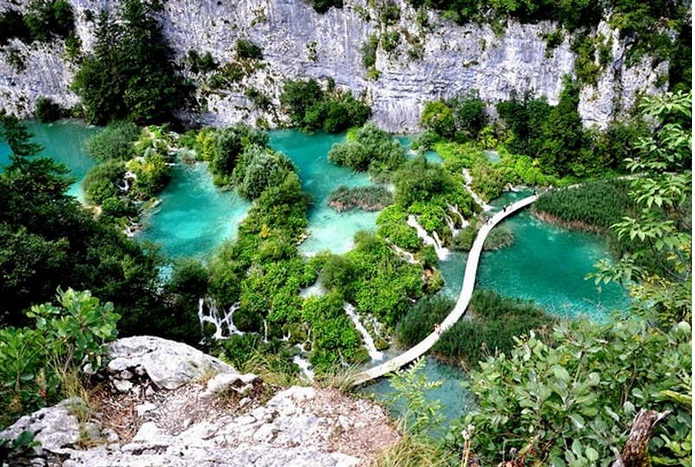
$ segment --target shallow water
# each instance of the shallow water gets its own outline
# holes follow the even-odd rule
[[[238,227],[251,204],[232,191],[224,192],[215,187],[209,174],[207,164],[201,163],[190,165],[179,163],[172,169],[172,180],[159,196],[161,203],[143,220],[144,228],[136,237],[162,246],[160,250],[170,258],[187,257],[205,257],[226,239],[235,239]]]
[[[34,134],[33,141],[42,145],[44,149],[39,155],[45,157],[52,157],[55,161],[65,164],[70,171],[69,176],[74,178],[75,182],[71,184],[67,193],[83,201],[84,195],[80,185],[88,170],[95,165],[95,161],[87,155],[85,148],[87,140],[97,132],[100,128],[92,126],[87,126],[80,122],[69,120],[64,120],[52,123],[44,124],[34,121],[26,121],[29,130]],[[9,164],[10,149],[4,140],[0,145],[0,167]]]
[[[438,400],[441,404],[441,413],[443,420],[430,432],[434,436],[439,436],[445,433],[450,423],[469,411],[473,408],[475,403],[473,398],[461,385],[466,375],[456,368],[438,361],[432,357],[426,356],[424,366],[420,374],[425,376],[426,380],[430,382],[441,381],[441,385],[437,388],[426,391],[426,398],[431,401]],[[375,400],[386,403],[392,415],[397,418],[401,417],[405,412],[406,406],[403,400],[394,401],[397,391],[391,387],[391,378],[382,378],[360,390],[364,394],[371,395]]]
[[[330,208],[327,204],[330,193],[342,185],[350,187],[371,185],[371,181],[366,173],[357,174],[346,168],[328,162],[327,155],[333,144],[344,141],[344,135],[317,134],[309,135],[293,130],[278,130],[270,132],[270,147],[284,153],[291,158],[297,167],[303,188],[312,196],[312,202],[308,214],[310,236],[300,247],[300,251],[307,255],[312,255],[323,250],[329,250],[335,253],[343,253],[351,249],[355,232],[362,230],[375,230],[375,220],[379,213],[356,210],[339,213]]]

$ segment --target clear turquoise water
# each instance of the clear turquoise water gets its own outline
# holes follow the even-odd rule
[[[613,284],[597,289],[592,282],[584,280],[596,260],[608,256],[604,243],[594,235],[563,230],[541,222],[524,212],[506,221],[506,225],[515,233],[516,242],[502,251],[485,253],[480,264],[477,286],[494,290],[503,295],[531,299],[551,312],[561,316],[588,315],[595,319],[603,319],[610,310],[627,308],[629,302],[623,289]],[[230,192],[221,192],[214,186],[204,164],[189,166],[180,164],[174,167],[171,183],[161,195],[161,204],[146,220],[146,228],[138,237],[161,244],[162,251],[172,257],[189,256],[204,257],[226,238],[234,238],[238,227],[250,204]],[[359,230],[373,230],[377,214],[358,211],[338,214],[326,205],[328,194],[340,185],[361,186],[371,183],[366,174],[353,174],[348,170],[329,163],[326,156],[332,145],[344,139],[343,135],[308,135],[291,130],[271,131],[270,145],[274,148],[287,154],[297,165],[304,189],[314,198],[309,211],[309,226],[312,236],[300,247],[304,253],[311,254],[327,249],[340,253],[351,249],[353,234]],[[30,122],[30,128],[36,135],[36,140],[46,147],[44,154],[66,164],[77,181],[70,189],[71,194],[80,196],[79,182],[94,163],[84,152],[84,143],[98,129],[67,121],[46,125]],[[444,384],[429,396],[443,401],[446,420],[452,420],[471,408],[472,401],[459,384],[465,376],[459,371],[428,358],[424,371],[429,380],[443,380]],[[439,265],[447,282],[444,292],[456,296],[460,290],[465,263],[465,254],[456,253]],[[384,401],[392,391],[388,380],[382,380],[364,389]],[[528,193],[507,193],[491,204],[501,206]],[[7,164],[9,151],[5,143],[0,143],[0,164]],[[427,153],[431,161],[442,161],[436,153]],[[404,135],[398,139],[407,147],[411,138]]]
[[[52,158],[56,161],[65,164],[70,170],[69,175],[75,179],[67,193],[83,201],[84,197],[80,184],[87,172],[96,162],[86,154],[85,147],[87,140],[100,128],[91,126],[85,126],[82,122],[65,120],[47,124],[42,124],[36,121],[30,121],[26,122],[29,130],[35,135],[33,140],[42,145],[45,149],[38,155]],[[10,150],[5,142],[0,142],[0,166],[8,165]]]
[[[284,153],[292,159],[297,167],[304,189],[312,196],[312,204],[309,209],[308,216],[310,236],[299,248],[305,255],[312,255],[323,250],[329,250],[335,253],[342,253],[352,249],[354,233],[362,230],[374,230],[377,213],[358,210],[339,213],[328,207],[327,202],[330,193],[342,185],[350,187],[370,185],[371,183],[367,174],[355,174],[351,170],[329,163],[326,156],[333,144],[344,141],[344,135],[315,134],[309,135],[293,130],[278,130],[270,132],[270,147]]]
[[[438,401],[442,404],[441,413],[443,420],[431,431],[433,436],[443,435],[450,423],[469,411],[474,407],[475,402],[472,396],[461,385],[466,376],[458,369],[442,363],[431,357],[426,356],[422,373],[429,382],[441,381],[441,386],[426,392],[426,398],[431,401]],[[394,417],[401,417],[405,411],[407,405],[402,401],[393,401],[397,393],[391,386],[391,378],[382,378],[360,390],[378,401],[385,403]]]
[[[227,238],[235,238],[239,225],[250,206],[249,202],[240,197],[233,191],[223,192],[214,186],[206,164],[199,163],[191,166],[179,162],[172,170],[172,178],[166,189],[159,195],[160,203],[143,221],[143,230],[137,234],[137,238],[146,240],[160,246],[161,252],[171,258],[186,257],[194,257],[203,258],[211,252]]]

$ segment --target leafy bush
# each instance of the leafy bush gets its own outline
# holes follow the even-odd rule
[[[210,161],[210,168],[216,185],[228,185],[232,183],[232,175],[237,163],[245,148],[253,146],[266,147],[268,142],[268,133],[262,130],[256,129],[242,123],[233,126],[216,130],[211,134],[209,144],[206,140],[207,136],[202,131],[199,135],[201,146],[202,159]]]
[[[309,0],[316,12],[320,13],[324,13],[332,7],[339,8],[343,8],[343,0]]]
[[[115,160],[125,161],[134,157],[136,153],[134,144],[140,134],[140,130],[135,124],[121,121],[110,123],[107,127],[100,131],[88,141],[86,149],[88,154],[99,161],[103,162]]]
[[[335,292],[322,297],[311,297],[304,301],[302,312],[303,319],[311,324],[312,334],[312,350],[310,354],[310,361],[317,371],[324,371],[341,364],[350,364],[363,361],[365,356],[362,344],[362,337],[356,329],[344,310],[342,297]]]
[[[62,111],[59,105],[53,102],[50,98],[44,97],[40,97],[36,103],[36,108],[34,114],[39,121],[43,123],[48,123],[53,122],[61,118]]]
[[[356,171],[368,171],[374,176],[383,176],[397,169],[405,160],[405,149],[386,132],[380,129],[374,124],[368,123],[354,133],[346,142],[335,144],[328,153],[328,158],[331,162],[351,168]]]
[[[31,34],[33,40],[41,42],[48,42],[56,37],[64,39],[73,34],[75,30],[75,20],[73,11],[70,3],[64,0],[34,0],[31,4],[24,20]]]
[[[118,183],[122,183],[123,177],[126,171],[125,163],[117,160],[111,160],[95,166],[90,169],[84,179],[82,184],[87,202],[93,205],[101,205],[108,199],[117,199],[122,193]]]
[[[476,140],[487,123],[488,119],[485,109],[485,105],[476,92],[471,92],[464,95],[458,96],[447,101],[431,101],[426,103],[421,118],[421,122],[426,129],[431,130],[441,137],[463,141],[471,139]]]
[[[370,35],[367,40],[363,45],[361,50],[362,56],[362,61],[363,65],[367,70],[371,69],[375,66],[376,62],[376,55],[378,48],[379,44],[379,40],[378,36],[374,35]]]
[[[433,198],[454,190],[453,186],[454,182],[442,165],[428,162],[424,156],[420,156],[407,162],[394,174],[394,183],[396,187],[395,201],[406,209],[417,202],[422,202],[431,201]]]
[[[604,324],[581,320],[563,323],[554,330],[549,344],[532,334],[518,341],[510,353],[490,357],[471,373],[468,386],[477,398],[478,407],[453,426],[449,438],[455,451],[464,445],[460,428],[473,425],[474,431],[470,436],[470,448],[485,465],[493,465],[503,459],[510,462],[542,463],[553,465],[591,465],[603,460],[610,462],[623,447],[633,420],[640,409],[672,412],[667,420],[658,426],[648,446],[652,462],[662,465],[689,465],[691,461],[692,425],[689,369],[692,364],[691,327],[685,323],[676,324],[664,331],[652,329],[645,320],[626,319]],[[505,446],[505,452],[500,453],[500,446]]]
[[[292,124],[305,131],[321,130],[331,133],[339,132],[353,126],[361,125],[371,116],[371,110],[362,100],[358,100],[348,91],[339,91],[329,84],[329,89],[325,92],[315,79],[305,81],[287,81],[284,85],[280,100],[283,109],[289,114]]]
[[[280,185],[285,179],[288,173],[295,171],[293,162],[283,154],[274,152],[269,149],[265,149],[258,146],[250,146],[245,148],[232,175],[234,185],[241,196],[251,200],[258,198],[267,188]]]
[[[235,46],[235,50],[238,58],[242,59],[255,60],[262,60],[263,56],[262,49],[252,41],[249,39],[237,39]]]
[[[61,386],[62,379],[72,372],[76,372],[87,363],[96,371],[102,365],[106,350],[104,343],[116,338],[116,324],[120,316],[113,312],[113,305],[109,303],[103,304],[88,291],[80,292],[69,289],[64,292],[59,289],[57,300],[61,306],[55,306],[49,303],[31,307],[26,316],[35,320],[35,328],[15,328],[11,327],[0,329],[0,383],[0,402],[8,409],[0,423],[8,422],[18,416],[54,402],[63,395],[66,388]]]

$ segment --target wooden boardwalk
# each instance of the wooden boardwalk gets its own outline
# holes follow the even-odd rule
[[[505,211],[500,211],[490,218],[488,222],[480,228],[467,259],[462,289],[456,304],[452,311],[440,324],[439,330],[431,333],[422,341],[402,354],[390,360],[356,375],[353,379],[353,386],[357,386],[386,375],[413,361],[427,352],[437,341],[442,333],[457,322],[464,314],[468,306],[474,289],[478,265],[484,243],[490,231],[500,222],[507,217],[531,204],[538,198],[536,194],[516,202],[507,207]]]

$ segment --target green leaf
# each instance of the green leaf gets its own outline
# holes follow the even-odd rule
[[[585,451],[586,457],[592,462],[596,462],[599,458],[599,453],[593,448],[589,446],[585,449]]]

